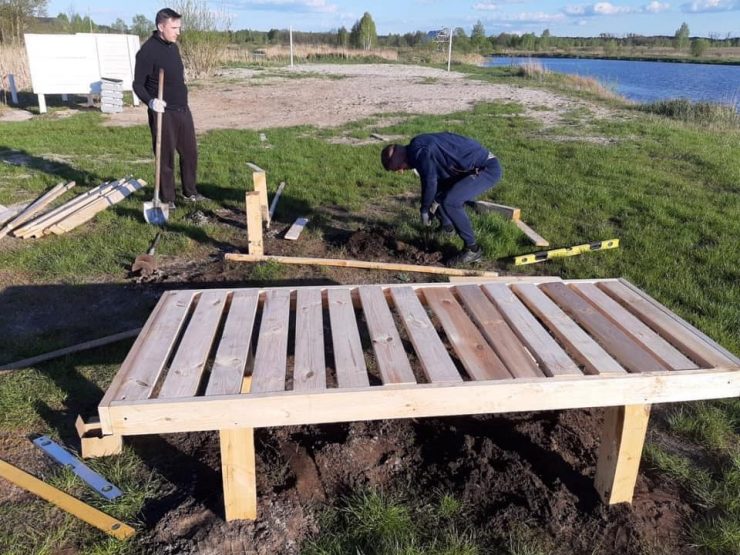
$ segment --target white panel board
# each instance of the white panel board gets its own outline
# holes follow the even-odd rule
[[[122,80],[124,90],[132,90],[135,56],[139,48],[139,36],[116,34],[97,34],[79,33],[74,35],[55,35],[25,34],[25,39],[34,94],[83,94],[100,93],[100,77],[108,77]]]

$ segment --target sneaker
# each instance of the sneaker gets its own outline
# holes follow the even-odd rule
[[[462,251],[450,259],[447,266],[455,266],[469,264],[477,262],[482,259],[482,249],[478,246],[474,248],[466,248]]]
[[[170,210],[174,210],[176,207],[175,202],[173,201],[164,203],[168,208]]]
[[[203,196],[202,194],[196,193],[195,194],[185,197],[185,201],[186,200],[190,202],[199,202],[208,200],[207,197]]]

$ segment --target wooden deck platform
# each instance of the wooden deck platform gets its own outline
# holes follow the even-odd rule
[[[630,501],[651,404],[656,403],[740,396],[740,360],[625,280],[560,281],[556,279],[508,280],[502,279],[477,283],[349,286],[169,291],[161,298],[98,407],[104,434],[130,435],[213,430],[221,431],[227,518],[255,518],[253,430],[258,427],[363,420],[613,406],[606,418],[596,486],[607,502]],[[237,489],[251,491],[247,508]]]

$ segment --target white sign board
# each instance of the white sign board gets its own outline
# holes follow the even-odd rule
[[[122,80],[124,90],[132,90],[132,85],[136,53],[139,48],[139,37],[134,35],[81,33],[73,35],[54,35],[28,34],[24,35],[34,93],[39,94],[39,108],[42,113],[47,111],[43,94],[83,94],[87,95],[99,93],[102,77]],[[134,94],[134,102],[138,105],[138,100]]]

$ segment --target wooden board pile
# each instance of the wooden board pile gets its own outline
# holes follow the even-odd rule
[[[147,184],[143,180],[126,177],[116,181],[106,182],[86,192],[51,210],[43,212],[54,200],[75,186],[75,182],[60,183],[27,206],[5,224],[0,230],[0,239],[8,234],[24,239],[41,237],[45,235],[65,233],[95,217],[98,213],[119,202]]]

